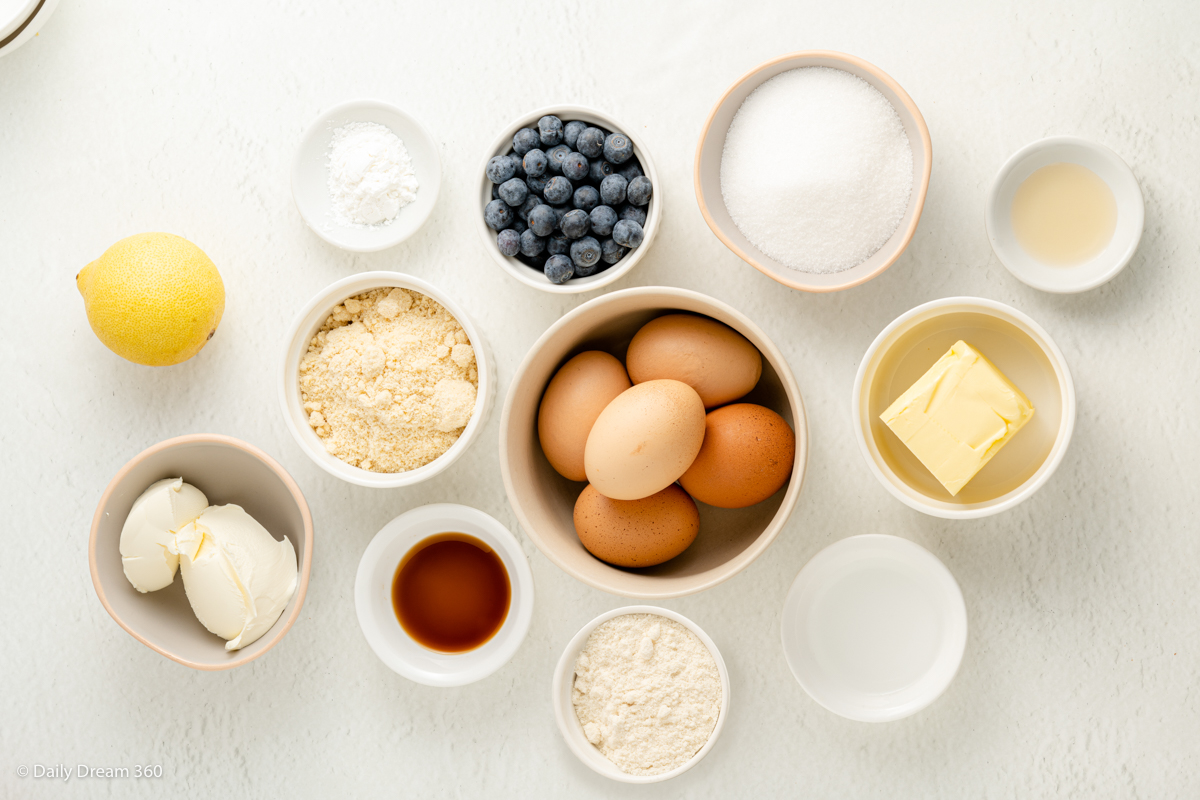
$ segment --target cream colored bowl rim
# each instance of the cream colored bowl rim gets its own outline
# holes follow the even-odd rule
[[[765,332],[744,314],[731,306],[701,293],[676,287],[648,286],[630,288],[606,294],[588,301],[564,315],[541,335],[529,349],[514,373],[503,407],[500,425],[500,464],[503,481],[510,505],[522,528],[546,558],[567,574],[595,589],[636,599],[659,600],[698,594],[734,577],[764,553],[780,534],[794,510],[804,483],[808,464],[810,431],[802,395],[786,358]],[[548,546],[530,522],[517,498],[506,456],[508,446],[507,435],[515,389],[525,377],[535,354],[564,327],[577,317],[596,307],[636,295],[658,295],[690,299],[717,308],[733,317],[762,339],[765,347],[759,349],[769,360],[789,398],[797,441],[797,459],[782,502],[775,515],[754,542],[727,564],[736,563],[736,568],[709,578],[697,586],[672,592],[629,594],[575,571]]]
[[[587,766],[599,774],[616,781],[634,784],[645,784],[661,782],[678,776],[695,766],[713,747],[723,728],[728,715],[730,684],[727,667],[721,654],[715,643],[698,625],[683,615],[665,608],[648,605],[636,605],[617,608],[599,615],[581,628],[564,649],[555,669],[551,689],[551,698],[557,725],[569,749]],[[717,721],[707,741],[686,763],[672,770],[656,775],[641,776],[624,773],[585,739],[580,743],[578,734],[582,734],[569,692],[571,686],[575,663],[588,638],[597,627],[610,619],[631,614],[652,614],[677,622],[693,633],[706,647],[716,663],[722,687],[722,699]],[[606,762],[612,769],[605,769]]]
[[[1000,302],[979,297],[957,296],[939,299],[922,304],[902,314],[880,332],[864,354],[856,374],[851,402],[855,436],[862,454],[871,472],[887,491],[906,505],[925,514],[946,519],[977,519],[1000,513],[1016,506],[1028,499],[1050,479],[1065,456],[1072,436],[1076,413],[1076,400],[1072,377],[1064,356],[1048,332],[1026,314]],[[891,470],[886,472],[879,466],[875,444],[864,428],[862,412],[862,391],[868,368],[879,350],[895,331],[909,324],[911,320],[928,312],[954,306],[965,306],[1015,321],[1034,333],[1033,338],[1055,369],[1062,400],[1062,417],[1053,447],[1042,468],[1002,501],[968,508],[945,508],[924,503],[899,490],[893,483]]]
[[[794,289],[815,293],[839,291],[860,285],[876,277],[890,267],[907,248],[917,228],[929,186],[932,166],[932,144],[928,127],[916,104],[904,89],[888,74],[873,64],[851,54],[826,50],[807,50],[785,54],[762,63],[742,75],[726,90],[714,105],[703,126],[696,151],[693,170],[694,187],[699,208],[706,223],[719,240],[741,259],[775,281]],[[813,286],[797,278],[781,275],[762,264],[755,255],[742,249],[726,235],[711,215],[701,182],[701,156],[715,117],[733,92],[762,72],[781,63],[817,58],[839,61],[856,67],[871,74],[888,87],[912,115],[919,131],[925,162],[923,177],[912,198],[916,211],[894,253],[873,271],[840,284],[825,286]]]
[[[193,669],[205,671],[221,671],[241,666],[263,655],[279,642],[299,617],[307,591],[311,569],[313,538],[313,523],[310,511],[302,492],[290,475],[277,461],[260,449],[236,438],[219,434],[190,434],[162,441],[142,451],[127,462],[110,481],[100,499],[90,528],[88,554],[89,568],[94,588],[103,607],[124,630],[144,645],[164,656]],[[113,494],[131,470],[149,457],[178,446],[189,444],[218,444],[248,453],[267,466],[282,482],[295,502],[302,518],[304,533],[304,551],[299,567],[298,581],[291,613],[280,628],[273,627],[265,646],[255,652],[218,664],[195,662],[160,647],[143,636],[127,624],[109,602],[100,578],[97,563],[97,552],[99,529],[107,506]]]

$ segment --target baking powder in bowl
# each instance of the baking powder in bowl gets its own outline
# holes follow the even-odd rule
[[[572,695],[574,710],[588,740],[622,771],[634,775],[657,775],[686,764],[707,743],[719,716],[723,700],[720,676],[713,656],[697,636],[681,624],[656,614],[624,614],[600,624],[590,635],[576,662]]]
[[[760,251],[793,269],[810,273],[837,273],[859,265],[883,247],[897,229],[907,209],[913,183],[913,152],[899,116],[889,101],[865,80],[843,70],[826,67],[803,67],[783,72],[763,83],[745,99],[729,127],[723,151],[720,176],[723,200],[738,230]]]
[[[419,186],[410,157],[401,139],[384,125],[370,122],[352,122],[333,131],[328,152],[328,186],[331,198],[330,214],[336,224],[346,227],[386,224],[396,218],[401,208],[415,200]]]

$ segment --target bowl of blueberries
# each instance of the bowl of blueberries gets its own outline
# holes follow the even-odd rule
[[[655,169],[642,143],[608,115],[582,106],[556,106],[531,112],[507,127],[488,150],[481,171],[481,212],[478,227],[486,248],[503,269],[522,283],[547,292],[572,293],[591,291],[610,284],[628,272],[646,252],[655,237],[661,215]]]

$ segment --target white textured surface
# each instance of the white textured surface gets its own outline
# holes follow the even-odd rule
[[[564,576],[526,542],[539,595],[530,637],[510,664],[482,683],[448,691],[417,686],[389,672],[369,650],[355,622],[351,591],[358,558],[372,535],[395,514],[432,501],[471,503],[516,528],[499,480],[496,413],[484,438],[448,472],[414,490],[371,490],[342,484],[309,462],[287,434],[275,398],[276,364],[290,318],[322,286],[359,270],[397,268],[437,283],[460,299],[490,336],[503,392],[527,346],[560,314],[588,298],[546,295],[518,285],[490,262],[472,229],[481,152],[506,121],[547,102],[586,102],[638,125],[659,166],[665,227],[644,262],[616,287],[679,284],[724,298],[754,318],[785,351],[809,402],[813,445],[808,484],[787,530],[765,557],[725,586],[667,604],[694,619],[715,639],[730,665],[734,711],[721,740],[701,765],[675,781],[636,792],[643,797],[1195,797],[1200,795],[1200,523],[1197,515],[1200,276],[1197,5],[1176,4],[916,3],[733,2],[686,10],[648,2],[510,6],[391,3],[136,3],[65,2],[35,40],[0,61],[0,261],[7,320],[0,349],[5,385],[2,593],[0,795],[7,797],[163,796],[613,796],[621,790],[576,762],[558,736],[549,699],[550,674],[564,644],[593,615],[623,603]],[[910,92],[929,121],[936,161],[923,220],[907,253],[878,280],[832,297],[801,294],[776,285],[729,254],[701,222],[690,181],[695,142],[710,107],[733,79],[758,62],[791,50],[821,47],[849,51],[882,66]],[[218,675],[192,672],[157,655],[121,631],[97,602],[86,567],[87,526],[104,485],[127,458],[164,437],[207,430],[246,438],[281,459],[307,494],[317,526],[311,587],[301,619],[277,648],[249,666]],[[848,400],[857,360],[882,326],[916,303],[951,294],[981,294],[1025,309],[1057,338],[1074,372],[1080,403],[1075,439],[1059,472],[1031,502],[1000,516],[968,524],[927,518],[900,505],[871,479],[853,441]],[[961,673],[942,700],[911,719],[878,726],[845,721],[816,706],[789,675],[780,649],[778,611],[791,578],[818,549],[849,534],[888,531],[920,542],[945,561],[963,587],[971,628]],[[1050,134],[1079,134],[1111,146],[1129,162],[1146,192],[1146,235],[1132,265],[1111,284],[1081,296],[1043,295],[1012,278],[990,253],[982,222],[985,188],[1005,158],[1027,141]],[[362,94],[394,102],[424,121],[441,142],[446,185],[426,228],[402,246],[369,256],[341,253],[310,233],[291,203],[287,170],[303,129],[323,108]],[[169,230],[197,242],[221,268],[229,298],[219,333],[197,358],[171,369],[138,368],[109,353],[90,332],[72,277],[125,234]],[[18,779],[17,766],[163,764],[158,781]]]

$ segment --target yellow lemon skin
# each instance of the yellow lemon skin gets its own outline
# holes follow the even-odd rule
[[[199,247],[182,237],[166,233],[144,233],[122,239],[77,274],[76,283],[83,298],[89,322],[96,336],[114,353],[134,363],[150,366],[169,366],[183,362],[197,354],[214,334],[223,314],[225,299],[223,282],[215,265]]]

